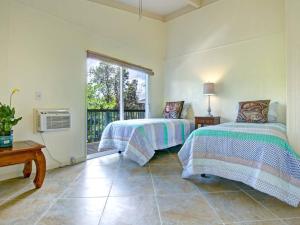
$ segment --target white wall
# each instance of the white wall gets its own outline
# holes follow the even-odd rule
[[[224,121],[233,121],[236,117],[236,109],[238,101],[243,100],[268,99],[279,101],[281,105],[280,121],[285,121],[286,87],[286,81],[284,57],[284,0],[221,0],[212,4],[168,22],[167,27],[167,47],[165,73],[165,100],[184,100],[193,104],[190,119],[194,115],[206,115],[207,100],[203,94],[202,83],[207,81],[216,82],[217,86],[217,95],[212,98],[212,109],[214,115],[220,115]]]
[[[288,69],[287,78],[287,119],[288,135],[289,141],[295,150],[300,153],[300,129],[299,131],[300,123],[299,115],[300,113],[300,50],[300,28],[299,24],[300,20],[300,0],[286,0],[286,27],[287,61],[287,71]]]
[[[54,156],[64,163],[68,163],[71,156],[81,159],[85,156],[85,87],[86,66],[85,62],[87,49],[109,55],[151,68],[155,71],[155,76],[150,78],[150,102],[153,116],[160,116],[163,100],[183,100],[192,103],[192,111],[189,116],[206,114],[207,100],[202,94],[202,82],[207,81],[217,82],[217,95],[212,98],[213,114],[222,116],[223,120],[235,120],[236,103],[241,100],[269,98],[281,102],[281,121],[285,121],[286,94],[288,110],[287,118],[289,138],[293,146],[298,150],[300,149],[297,114],[299,110],[299,66],[300,32],[298,27],[299,15],[299,0],[286,0],[286,5],[288,86],[286,90],[284,28],[284,0],[222,0],[166,23],[144,18],[139,22],[136,15],[82,0],[0,0],[0,101],[8,101],[9,90],[16,86],[22,90],[14,99],[18,114],[24,118],[15,129],[16,140],[31,139],[41,142],[40,136],[33,133],[32,109],[40,107],[69,107],[72,112],[72,130],[65,132],[45,134],[47,145]],[[21,173],[21,166],[0,169],[0,180]],[[35,91],[42,91],[42,100],[37,102],[34,98]],[[51,159],[47,157],[49,167],[57,166]],[[163,67],[165,73],[163,78]]]
[[[30,139],[41,142],[40,136],[33,133],[33,108],[64,107],[70,108],[72,113],[72,127],[69,131],[50,133],[45,134],[46,143],[53,156],[64,163],[69,163],[71,155],[81,161],[85,156],[85,93],[86,71],[86,50],[91,50],[105,54],[148,67],[154,70],[155,74],[150,80],[150,106],[153,117],[161,113],[163,89],[163,80],[162,76],[165,40],[165,24],[144,17],[140,23],[136,15],[107,7],[84,0],[0,0],[0,75],[1,79],[0,88],[0,101],[8,101],[9,90],[14,87],[20,88],[21,92],[14,97],[14,104],[19,116],[23,116],[23,120],[14,128],[16,140]],[[0,168],[0,180],[21,173],[21,166]],[[36,101],[33,94],[37,91],[42,91],[42,100]],[[58,166],[48,156],[47,158],[48,167]]]
[[[0,53],[1,51],[0,58],[0,76],[1,78],[0,87],[2,87],[2,81],[4,84],[7,83],[7,76],[3,75],[8,73],[8,42],[9,22],[9,8],[8,1],[3,1],[1,2],[0,3]],[[4,89],[0,88],[0,96],[3,96],[3,90]]]

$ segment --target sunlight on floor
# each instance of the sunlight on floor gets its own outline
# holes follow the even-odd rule
[[[215,177],[205,178],[197,178],[186,180],[181,178],[181,167],[175,150],[157,153],[147,166],[141,167],[117,154],[95,159],[76,165],[48,171],[44,185],[41,189],[35,190],[31,179],[18,178],[0,182],[0,224],[46,224],[50,225],[69,224],[87,225],[108,224],[133,224],[137,225],[174,224],[188,225],[195,224],[219,224],[276,225],[283,224],[300,225],[300,208],[293,208],[277,200],[240,183]]]

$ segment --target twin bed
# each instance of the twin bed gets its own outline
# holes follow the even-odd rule
[[[207,174],[214,175],[242,182],[260,191],[275,197],[295,207],[299,206],[300,198],[300,157],[293,150],[288,143],[286,133],[286,126],[280,123],[226,123],[215,126],[210,126],[193,130],[193,124],[187,120],[183,119],[145,119],[139,120],[118,121],[109,124],[102,134],[102,138],[99,147],[100,150],[107,149],[117,149],[124,152],[125,156],[135,161],[142,166],[146,164],[153,156],[156,150],[159,150],[182,144],[184,144],[178,154],[183,167],[182,178],[188,178],[195,175]]]
[[[275,197],[295,207],[299,206],[300,198],[300,162],[299,157],[293,150],[288,143],[286,135],[286,129],[285,125],[278,123],[250,124],[248,123],[227,123],[219,125],[206,127],[193,131],[182,147],[178,155],[183,167],[183,172],[182,177],[187,178],[194,175],[205,174],[210,174],[245,183],[255,189]]]
[[[108,150],[112,150],[112,149],[124,152],[125,157],[137,162],[141,166],[145,165],[153,156],[155,154],[155,150],[160,150],[183,144],[193,129],[193,125],[189,120],[183,119],[137,119],[135,120],[126,120],[113,122],[108,125],[103,132],[99,146],[100,151]]]

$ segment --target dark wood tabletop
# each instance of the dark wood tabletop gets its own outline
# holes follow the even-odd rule
[[[14,142],[12,147],[10,147],[0,148],[0,154],[7,152],[18,151],[38,150],[42,150],[40,149],[45,148],[45,146],[35,142],[33,141],[28,140],[24,141],[20,141]]]
[[[32,161],[34,161],[36,165],[36,175],[34,181],[36,188],[40,188],[42,185],[45,177],[46,167],[46,162],[45,157],[41,149],[46,147],[40,144],[33,141],[28,140],[26,141],[22,141],[14,142],[12,147],[0,148],[0,167],[8,166],[18,164],[25,164],[23,171],[24,178],[30,177],[32,170]]]

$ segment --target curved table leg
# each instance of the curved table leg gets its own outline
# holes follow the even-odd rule
[[[36,175],[34,181],[34,185],[35,183],[36,188],[40,188],[42,185],[45,177],[46,167],[46,163],[44,155],[42,151],[38,151],[40,152],[36,152],[36,156],[34,160],[36,165]]]
[[[32,170],[32,161],[30,160],[31,161],[27,161],[24,166],[23,172],[24,178],[26,178],[30,177]]]

